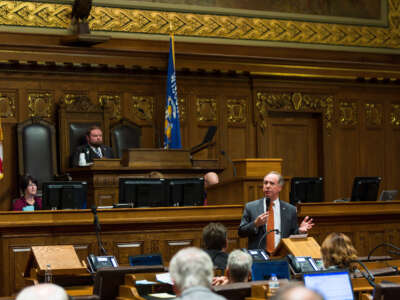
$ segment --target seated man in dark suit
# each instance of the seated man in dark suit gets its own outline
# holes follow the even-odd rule
[[[73,155],[73,167],[75,167],[87,164],[93,162],[93,159],[99,159],[104,157],[107,158],[113,158],[114,156],[111,148],[103,144],[103,134],[101,128],[97,126],[93,126],[87,131],[86,136],[87,144],[79,146],[75,151]],[[82,153],[86,161],[81,163],[80,158]]]

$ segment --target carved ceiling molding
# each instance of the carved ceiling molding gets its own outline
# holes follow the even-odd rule
[[[54,96],[52,93],[46,92],[32,92],[28,93],[28,113],[29,117],[41,117],[50,118],[52,114],[52,108],[54,100]]]
[[[227,110],[227,118],[228,124],[245,124],[247,120],[247,103],[246,99],[228,99],[226,104]]]
[[[140,120],[145,121],[152,121],[153,119],[154,105],[154,97],[152,96],[132,96],[131,101],[132,112],[134,116]]]
[[[400,128],[400,104],[393,104],[391,105],[390,120],[390,124],[395,127]]]
[[[107,94],[106,93],[98,95],[98,100],[99,104],[103,107],[105,106],[109,106],[110,108],[110,118],[112,119],[119,120],[122,118],[121,109],[121,99],[120,95],[115,94],[111,93]]]
[[[378,25],[347,25],[339,22],[331,23],[298,21],[286,19],[279,19],[255,17],[248,17],[216,14],[165,11],[153,9],[121,8],[108,6],[94,5],[89,18],[89,25],[92,31],[96,31],[168,35],[172,29],[177,36],[231,39],[247,41],[265,41],[313,44],[322,45],[385,48],[400,49],[400,0],[388,0],[388,26]],[[71,4],[65,4],[41,2],[33,1],[0,1],[0,25],[39,28],[52,28],[67,29],[70,22]]]
[[[196,104],[197,120],[202,122],[207,121],[205,122],[212,121],[216,121],[217,119],[217,104],[215,98],[197,98],[196,100]]]
[[[260,91],[256,93],[256,97],[257,97],[255,106],[256,114],[256,120],[262,131],[267,127],[268,113],[270,111],[297,112],[301,112],[322,113],[323,117],[324,128],[326,129],[328,134],[330,134],[332,127],[334,110],[333,95],[309,94],[304,94],[300,92],[285,93],[283,92],[262,92]]]
[[[379,103],[365,103],[365,111],[366,127],[369,128],[382,128],[383,122],[383,105]]]
[[[0,90],[0,118],[5,118],[9,119],[17,117],[16,116],[16,104],[17,92],[15,91],[4,90]]]

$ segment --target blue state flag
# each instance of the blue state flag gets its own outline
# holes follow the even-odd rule
[[[168,66],[167,87],[167,91],[166,93],[167,97],[166,101],[165,118],[164,141],[164,149],[178,149],[182,148],[181,142],[180,129],[179,111],[178,107],[177,88],[175,70],[174,40],[172,35],[170,38],[170,46]]]

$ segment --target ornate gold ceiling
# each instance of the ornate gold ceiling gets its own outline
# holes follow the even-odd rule
[[[126,7],[111,7],[115,3],[104,5],[94,4],[89,21],[91,30],[113,33],[156,35],[168,35],[172,29],[176,36],[218,39],[229,43],[233,40],[238,40],[244,43],[248,41],[296,43],[300,46],[304,44],[372,48],[400,49],[400,0],[388,0],[388,26],[380,25],[373,26],[361,25],[350,25],[335,23],[314,22],[272,18],[235,16],[218,14],[166,11],[158,9],[141,9]],[[0,1],[0,25],[17,27],[28,28],[59,29],[68,29],[71,4],[61,4],[42,1]]]

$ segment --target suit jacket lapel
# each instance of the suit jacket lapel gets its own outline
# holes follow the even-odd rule
[[[256,216],[258,216],[263,213],[264,213],[264,198],[261,198],[259,202],[257,208]],[[260,230],[264,233],[266,230],[265,226],[260,226]]]
[[[281,237],[286,236],[287,230],[287,222],[283,221],[286,219],[286,210],[287,208],[284,202],[279,200],[280,202],[280,206],[281,224]]]

